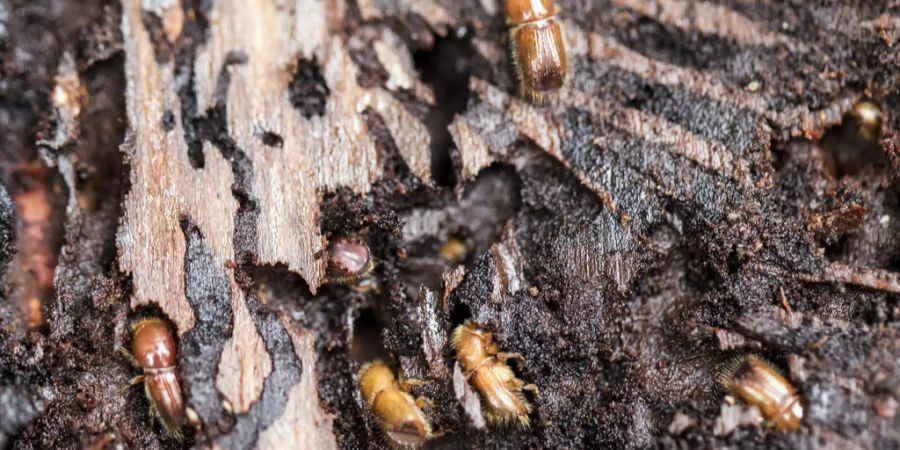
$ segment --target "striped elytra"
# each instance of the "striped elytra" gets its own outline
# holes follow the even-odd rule
[[[546,96],[559,90],[564,84],[567,76],[568,68],[564,39],[561,26],[555,18],[556,8],[553,0],[506,0],[507,22],[510,26],[510,42],[511,56],[519,83],[520,95],[530,101],[537,103],[543,102]]]
[[[151,413],[156,416],[169,434],[176,439],[181,439],[182,435],[181,429],[186,419],[184,398],[175,372],[177,361],[177,344],[171,328],[163,319],[156,317],[144,317],[131,324],[131,353],[136,365],[142,369],[144,373],[139,379],[143,382],[145,392],[151,407]]]

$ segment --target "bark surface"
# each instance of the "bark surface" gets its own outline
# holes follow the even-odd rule
[[[502,2],[495,0],[136,0],[84,2],[0,0],[0,266],[0,448],[387,448],[376,418],[357,393],[357,370],[372,358],[387,360],[403,377],[425,380],[411,391],[432,401],[426,411],[437,434],[427,448],[893,448],[900,444],[900,118],[900,5],[890,1],[838,2],[559,0],[570,70],[567,86],[541,106],[517,98]],[[468,318],[486,324],[503,351],[522,353],[524,361],[509,361],[518,377],[537,386],[530,429],[491,428],[448,343],[453,329]],[[149,313],[167,318],[178,334],[178,377],[196,421],[177,442],[153,419],[142,391],[127,384],[139,371],[121,354],[131,321]],[[762,353],[784,372],[809,403],[801,430],[781,433],[766,426],[752,407],[728,401],[715,377],[736,355]],[[326,283],[326,250],[329,240],[350,235],[367,241],[376,262],[371,278],[354,287]],[[861,100],[878,105],[882,120],[873,130],[853,114]]]

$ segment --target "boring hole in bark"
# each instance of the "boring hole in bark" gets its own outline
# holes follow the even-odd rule
[[[382,332],[384,324],[377,315],[374,309],[370,307],[362,309],[354,321],[353,332],[353,339],[350,351],[352,359],[361,364],[378,359],[389,361],[389,355],[382,343]]]
[[[264,131],[259,137],[264,145],[275,148],[283,148],[283,138],[279,134],[272,132],[268,131]]]
[[[845,115],[842,125],[829,129],[820,141],[820,145],[825,149],[831,160],[829,168],[837,179],[846,176],[858,176],[869,167],[886,167],[887,161],[877,138],[878,131],[867,127],[851,112]]]
[[[847,236],[845,235],[833,242],[826,242],[824,248],[824,255],[830,262],[840,262],[843,260],[847,247]]]
[[[252,297],[257,299],[271,308],[278,310],[289,315],[305,306],[311,306],[309,302],[312,296],[308,285],[302,276],[292,271],[283,263],[271,265],[257,265],[248,260],[241,263],[237,278],[238,283],[245,287]]]
[[[450,317],[451,329],[455,330],[458,326],[463,324],[464,321],[471,318],[471,310],[466,304],[457,302],[452,305],[450,312]]]
[[[170,110],[166,110],[163,114],[161,120],[161,126],[163,130],[167,132],[172,131],[175,127],[176,123],[174,113]]]
[[[426,122],[432,137],[431,144],[432,161],[431,168],[435,182],[443,186],[452,186],[456,181],[456,176],[453,170],[451,154],[452,139],[448,129],[454,115],[463,111],[469,100],[469,80],[475,51],[471,44],[470,36],[459,36],[451,34],[446,37],[436,39],[432,49],[419,51],[414,56],[414,63],[424,82],[431,86],[435,94],[436,106],[429,111]]]
[[[308,119],[314,116],[322,116],[325,111],[326,102],[330,92],[323,76],[319,63],[314,59],[299,59],[293,78],[289,86],[289,98],[293,106],[300,111],[303,116]]]
[[[197,141],[195,146],[194,143],[189,143],[187,152],[189,161],[193,169],[202,170],[205,166],[205,157],[203,153],[202,147],[202,141]]]

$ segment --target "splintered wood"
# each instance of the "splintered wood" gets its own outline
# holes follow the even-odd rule
[[[201,136],[203,165],[192,164],[183,121],[184,110],[177,86],[188,81],[175,78],[185,71],[172,60],[161,61],[146,20],[148,14],[159,16],[163,39],[177,46],[187,20],[193,20],[194,10],[186,14],[180,1],[123,0],[122,32],[124,41],[129,135],[122,148],[130,168],[131,189],[125,200],[123,216],[117,237],[119,269],[133,278],[132,308],[155,303],[174,322],[180,336],[195,327],[196,315],[185,295],[185,223],[197,226],[217,266],[223,270],[231,285],[232,332],[220,357],[216,386],[236,414],[246,412],[261,397],[273,368],[273,360],[248,309],[248,297],[235,280],[235,232],[240,204],[233,191],[237,183],[255,205],[254,225],[257,239],[249,244],[257,265],[283,264],[303,277],[313,293],[321,284],[326,263],[321,256],[327,243],[318,226],[322,193],[344,187],[365,196],[381,175],[383,160],[361,114],[368,109],[381,117],[410,170],[425,183],[430,183],[430,136],[427,129],[394,95],[394,90],[410,90],[424,103],[434,102],[431,90],[417,79],[409,52],[398,38],[386,31],[375,46],[379,60],[392,76],[386,87],[363,88],[356,82],[360,72],[333,26],[343,21],[343,1],[261,1],[248,8],[246,2],[235,0],[215,1],[205,13],[209,25],[191,60],[197,115],[219,108],[227,112],[222,131],[249,168],[236,169],[236,159]],[[256,441],[257,448],[277,448],[285,445],[335,448],[330,418],[319,407],[312,334],[285,323],[304,373],[290,392],[286,411]],[[306,115],[291,103],[289,88],[299,58],[319,65],[329,92],[322,115]],[[440,9],[430,8],[430,17],[441,22]],[[249,169],[250,177],[238,178],[235,171]]]
[[[174,86],[172,64],[157,65],[149,36],[142,22],[139,3],[125,1],[122,26],[126,52],[126,74],[128,79],[127,108],[131,134],[123,147],[131,167],[131,191],[125,199],[124,216],[118,238],[120,268],[133,276],[132,307],[155,302],[173,321],[181,335],[194,326],[194,313],[185,296],[184,275],[185,238],[180,223],[182,219],[189,219],[200,229],[217,265],[223,268],[234,257],[233,244],[234,216],[239,206],[230,191],[234,181],[230,163],[209,143],[204,144],[205,168],[194,170],[189,160],[179,113],[181,109]],[[217,385],[237,412],[244,412],[259,395],[266,377],[271,370],[270,358],[248,314],[243,294],[234,281],[232,269],[226,269],[231,284],[234,318],[234,333],[222,355]],[[167,112],[175,115],[174,128],[164,131],[162,118]]]
[[[360,194],[366,194],[381,174],[380,159],[361,113],[369,107],[383,118],[401,154],[414,173],[427,182],[430,178],[429,134],[423,124],[412,116],[389,92],[381,88],[365,89],[356,84],[359,72],[341,38],[328,32],[328,22],[341,19],[327,16],[334,11],[323,2],[302,1],[286,5],[271,1],[257,2],[250,12],[242,1],[217,1],[208,13],[211,24],[208,40],[198,52],[195,65],[198,106],[201,111],[216,105],[216,91],[226,88],[227,126],[238,147],[246,154],[254,168],[252,191],[260,206],[258,223],[257,260],[260,264],[283,263],[304,277],[313,293],[321,283],[325,267],[325,259],[318,258],[326,243],[318,228],[319,207],[321,192],[345,186]],[[290,103],[288,87],[298,55],[303,59],[319,61],[330,93],[322,116],[305,117]],[[379,46],[387,67],[400,78],[396,83],[402,88],[409,80],[409,69],[401,62],[411,58],[387,36]],[[279,137],[281,144],[275,147],[265,144],[263,137],[270,133]],[[224,70],[230,75],[230,86],[218,86],[219,74]],[[419,86],[418,90],[429,96],[426,88]],[[229,63],[238,54],[241,62]]]
[[[233,223],[238,204],[230,192],[234,180],[230,165],[214,147],[206,144],[203,149],[206,164],[203,169],[194,169],[191,165],[180,117],[180,101],[174,89],[174,67],[170,64],[157,65],[149,35],[142,22],[139,1],[124,1],[123,6],[122,30],[126,56],[125,69],[127,80],[127,110],[130,127],[129,135],[123,149],[131,169],[131,190],[125,199],[124,215],[117,239],[120,269],[133,277],[132,307],[155,302],[174,321],[180,335],[194,326],[194,316],[184,292],[184,266],[185,240],[180,225],[181,218],[190,218],[201,231],[217,263],[224,266],[224,262],[233,258]],[[174,127],[169,131],[163,130],[162,119],[167,112],[175,115]]]
[[[322,410],[316,393],[318,385],[314,363],[317,359],[312,335],[305,331],[296,331],[292,325],[283,319],[282,322],[288,331],[297,356],[304,362],[301,382],[294,386],[289,393],[285,413],[273,424],[261,432],[257,448],[266,449],[276,449],[291,447],[328,450],[338,448],[331,432],[333,417]],[[328,434],[319,430],[329,430]]]

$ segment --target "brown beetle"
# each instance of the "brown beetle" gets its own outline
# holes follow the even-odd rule
[[[384,363],[380,361],[375,361],[362,366],[359,377],[359,388],[364,401],[371,406],[382,429],[390,443],[394,446],[402,448],[415,448],[424,444],[426,440],[432,437],[432,428],[427,418],[418,405],[428,401],[423,399],[415,400],[407,391],[407,384],[398,382],[390,368]]]
[[[454,330],[452,344],[456,352],[459,363],[465,377],[479,394],[483,404],[484,417],[490,422],[499,425],[516,424],[525,429],[530,425],[529,415],[533,408],[524,397],[522,390],[538,391],[534,384],[527,385],[515,376],[512,369],[504,362],[509,359],[522,358],[520,354],[500,352],[497,344],[493,342],[491,333],[478,322],[468,320]]]
[[[723,387],[736,396],[757,407],[768,422],[778,429],[791,430],[799,428],[804,414],[805,402],[791,383],[781,375],[775,367],[758,355],[750,354],[735,359],[720,375],[719,380]]]
[[[177,358],[177,345],[169,324],[163,319],[156,317],[144,317],[133,322],[131,326],[131,345],[130,354],[135,365],[143,369],[144,374],[132,380],[132,384],[143,382],[146,396],[150,404],[151,414],[157,417],[165,429],[173,438],[180,440],[183,436],[181,430],[186,418],[184,399],[175,371]]]
[[[344,236],[333,239],[329,244],[327,252],[326,282],[332,284],[352,284],[369,275],[374,267],[374,261],[367,243],[363,239],[353,236]]]
[[[511,55],[520,87],[520,95],[529,100],[538,103],[542,102],[547,94],[556,91],[562,87],[565,81],[568,69],[565,45],[561,27],[555,17],[557,10],[553,0],[506,0],[507,23],[511,26],[510,35],[510,43]]]

